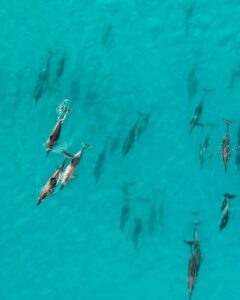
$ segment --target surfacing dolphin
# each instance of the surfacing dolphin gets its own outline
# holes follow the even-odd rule
[[[69,180],[75,178],[74,175],[75,170],[80,161],[85,150],[91,147],[89,144],[84,144],[83,142],[82,147],[74,156],[65,152],[64,153],[66,157],[72,158],[71,162],[69,163],[64,172],[62,176],[61,184],[61,188],[60,189],[62,190]]]
[[[67,159],[67,157],[63,162],[56,170],[52,175],[45,185],[42,189],[39,196],[38,200],[37,205],[40,205],[45,198],[51,194],[52,194],[60,179],[65,163]]]

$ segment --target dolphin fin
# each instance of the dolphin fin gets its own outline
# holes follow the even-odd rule
[[[231,120],[225,119],[223,117],[223,122],[227,125],[229,126],[230,125],[235,121]]]
[[[74,156],[65,151],[63,151],[64,156],[67,158],[73,158]]]
[[[200,222],[193,222],[192,224],[195,226],[198,226],[202,223]]]
[[[184,243],[190,246],[193,246],[195,242],[193,241],[188,241],[184,240]]]
[[[83,143],[82,141],[82,147],[85,148],[91,148],[93,147],[89,144]]]
[[[237,195],[228,193],[224,193],[223,196],[229,199],[232,199],[237,197]]]

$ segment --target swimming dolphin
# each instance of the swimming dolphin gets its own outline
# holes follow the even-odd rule
[[[134,125],[130,130],[124,141],[123,147],[122,149],[122,153],[123,157],[127,155],[130,150],[133,146],[135,141],[137,128],[138,126],[138,121],[136,121]]]
[[[112,138],[112,141],[110,145],[110,149],[109,152],[110,150],[110,155],[112,156],[118,147],[120,142],[120,131],[119,134],[115,137]]]
[[[110,23],[106,28],[102,35],[101,40],[103,46],[106,46],[107,44],[113,29],[113,27]]]
[[[81,149],[73,156],[65,152],[64,151],[65,156],[73,158],[72,159],[70,163],[69,163],[64,172],[62,176],[61,183],[61,189],[60,187],[61,191],[63,188],[67,183],[70,179],[74,179],[74,172],[81,159],[85,149],[90,148],[91,146],[87,144],[83,144]]]
[[[130,211],[131,211],[128,201],[125,201],[125,202],[122,207],[121,212],[120,223],[120,227],[121,231],[123,231],[130,216]]]
[[[209,134],[205,139],[203,144],[200,144],[199,155],[200,165],[200,169],[202,169],[205,159],[205,155],[209,147]]]
[[[202,128],[203,124],[199,123],[199,120],[201,116],[203,107],[203,101],[201,101],[197,106],[194,111],[193,115],[190,122],[190,131],[189,133],[191,134],[193,129],[194,129],[195,126],[201,126]]]
[[[240,126],[238,127],[237,140],[237,144],[236,153],[235,162],[237,166],[238,171],[240,171]]]
[[[196,281],[197,276],[196,267],[195,259],[193,254],[191,253],[188,266],[188,284],[189,296],[189,300],[191,299],[192,294]]]
[[[198,276],[199,267],[200,269],[200,264],[202,260],[201,253],[200,245],[200,241],[198,225],[200,223],[195,223],[194,232],[194,253],[196,269],[197,274]]]
[[[201,261],[202,261],[200,246],[200,241],[198,225],[201,223],[194,223],[193,241],[183,241],[190,246],[190,257],[188,267],[188,285],[189,295],[189,299],[191,299],[193,290],[195,285],[199,270]]]
[[[58,65],[56,71],[56,82],[63,74],[65,66],[65,62],[66,58],[65,51],[63,55],[60,59],[58,63]]]
[[[48,85],[50,70],[51,61],[53,53],[50,51],[48,51],[49,53],[46,65],[39,74],[38,76],[38,80],[37,80],[34,92],[34,97],[36,101],[37,102],[47,90],[48,89]]]
[[[97,183],[100,178],[100,177],[104,171],[104,165],[106,161],[107,153],[107,143],[105,143],[105,145],[103,149],[100,153],[96,162],[96,164],[94,170],[95,182]]]
[[[152,203],[150,210],[150,212],[148,222],[148,230],[150,235],[152,235],[154,233],[157,222],[157,215],[156,206],[153,204]]]
[[[40,205],[43,200],[49,195],[52,194],[60,179],[65,163],[67,159],[67,157],[63,162],[56,170],[50,178],[42,189],[39,196],[38,200],[37,205]]]
[[[238,64],[235,69],[236,70],[233,70],[231,74],[230,79],[229,87],[230,89],[234,87],[235,84],[237,79],[239,79],[240,75],[240,62],[238,62]]]
[[[137,139],[139,140],[143,133],[147,130],[150,118],[150,113],[146,114],[141,114],[144,115],[142,117],[142,119],[137,130],[136,136],[137,134]],[[140,114],[142,113],[138,113]]]
[[[227,226],[229,218],[230,206],[230,201],[226,198],[224,198],[224,199],[221,206],[222,212],[221,219],[219,227],[220,231],[224,229]]]
[[[187,85],[187,89],[190,102],[196,94],[198,90],[198,86],[199,84],[196,73],[196,68],[194,65],[189,72],[188,76]]]
[[[137,135],[138,134],[139,134],[139,136],[146,130],[150,115],[147,118],[144,122],[143,124],[143,128],[141,129],[139,133],[136,132],[139,130],[139,126],[144,119],[143,118],[147,116],[146,114],[139,112],[138,113],[139,117],[133,126],[130,130],[125,138],[123,145],[122,152],[123,157],[126,156],[133,146],[135,142]]]
[[[188,284],[189,300],[191,299],[194,287],[196,282],[197,276],[197,271],[195,257],[193,251],[193,249],[194,241],[183,241],[190,246],[190,256],[188,266]]]
[[[47,141],[47,146],[46,150],[48,154],[49,153],[55,145],[60,136],[61,131],[63,122],[64,122],[66,117],[69,112],[72,112],[67,105],[66,98],[63,103],[64,104],[59,105],[58,110],[59,119],[58,120],[53,129]]]
[[[135,249],[138,249],[139,236],[140,236],[142,229],[142,222],[140,218],[136,218],[135,221],[135,226],[133,232],[133,237],[132,235],[133,242]]]
[[[47,142],[47,150],[46,148],[47,153],[50,152],[56,143],[60,136],[62,126],[63,122],[63,119],[59,119],[61,120],[58,120],[51,133],[49,138]]]
[[[225,172],[225,173],[227,172],[228,162],[230,155],[230,148],[229,135],[229,131],[228,133],[229,125],[233,122],[229,120],[223,120],[226,125],[226,131],[223,138],[222,145],[222,156],[224,164]]]
[[[238,196],[233,194],[227,193],[225,193],[223,194],[224,198],[221,204],[221,210],[222,214],[221,215],[221,219],[219,227],[220,231],[224,229],[227,226],[229,218],[230,212],[230,199],[233,199],[237,197]]]

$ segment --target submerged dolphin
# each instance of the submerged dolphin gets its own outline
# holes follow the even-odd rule
[[[196,73],[196,68],[194,65],[190,71],[189,71],[187,83],[187,87],[189,99],[191,101],[193,99],[196,94],[198,90],[198,86],[199,84]]]
[[[140,138],[140,137],[147,128],[150,116],[150,114],[147,115],[143,113],[139,112],[138,113],[139,117],[133,126],[130,130],[125,138],[123,145],[122,152],[123,157],[127,155],[128,153],[132,148],[135,142],[136,138]]]
[[[209,147],[209,134],[205,139],[203,144],[200,144],[199,155],[200,165],[200,169],[202,169],[205,159],[205,156],[207,151]]]
[[[120,227],[121,231],[123,231],[129,219],[131,210],[129,205],[128,201],[125,201],[125,202],[122,207],[121,211],[120,222]]]
[[[63,55],[60,59],[58,63],[58,65],[56,71],[56,80],[58,80],[63,74],[65,66],[65,62],[66,58],[65,51]]]
[[[195,109],[192,117],[190,123],[190,135],[195,126],[203,126],[203,124],[199,123],[199,120],[201,116],[203,107],[203,101],[201,101]]]
[[[137,250],[138,248],[139,237],[141,233],[142,229],[142,222],[140,218],[136,218],[135,221],[135,226],[133,232],[132,238],[135,249]]]
[[[49,78],[51,61],[53,53],[49,51],[48,50],[49,54],[46,65],[39,74],[38,77],[34,91],[34,97],[36,101],[37,102],[47,90],[48,88]]]
[[[236,153],[235,162],[237,166],[238,172],[240,169],[240,126],[238,127],[237,140],[237,144]]]

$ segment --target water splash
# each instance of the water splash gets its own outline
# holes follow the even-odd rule
[[[70,107],[71,100],[67,99],[65,99],[57,106],[56,110],[57,114],[57,120],[63,119],[63,121],[64,121],[68,113],[71,112]]]

